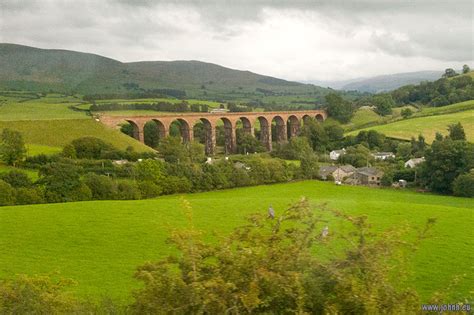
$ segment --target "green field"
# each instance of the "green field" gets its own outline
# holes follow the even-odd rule
[[[185,226],[186,221],[182,206],[182,196],[173,195],[152,200],[134,201],[104,201],[9,207],[0,208],[0,246],[2,253],[0,264],[0,277],[9,277],[19,273],[40,274],[58,271],[63,277],[72,278],[78,281],[77,292],[84,296],[98,297],[108,295],[118,299],[127,300],[131,289],[139,285],[132,277],[136,267],[146,261],[160,259],[174,250],[164,242],[171,229]],[[406,223],[421,227],[428,217],[436,217],[438,221],[433,231],[435,236],[424,241],[412,258],[414,272],[409,281],[425,299],[436,290],[444,290],[455,275],[468,275],[453,291],[455,296],[466,296],[474,283],[474,235],[472,229],[474,222],[474,205],[470,199],[416,193],[407,191],[386,190],[361,187],[339,186],[329,183],[313,181],[254,187],[185,195],[193,210],[194,225],[207,232],[208,240],[212,231],[228,232],[234,227],[241,224],[245,215],[259,211],[266,213],[267,205],[272,204],[277,213],[304,195],[315,205],[327,202],[329,206],[356,215],[366,214],[376,230]],[[335,231],[341,226],[333,222],[330,226],[330,231]]]
[[[427,142],[433,142],[436,132],[440,132],[445,135],[447,134],[447,125],[459,122],[463,125],[466,135],[468,141],[474,141],[474,110],[468,110],[449,114],[437,115],[401,120],[391,123],[366,128],[361,130],[374,130],[385,134],[390,137],[402,139],[409,139],[412,137],[417,137],[420,133],[426,138]],[[357,134],[360,130],[349,132],[349,134]]]
[[[26,99],[19,97],[4,97],[0,96],[0,120],[3,121],[28,120],[42,120],[65,119],[89,119],[85,112],[83,112],[71,109],[71,106],[82,103],[80,99],[72,97],[68,97],[56,94],[50,94],[46,97],[42,97],[38,99]]]
[[[111,144],[120,149],[125,149],[130,145],[137,151],[149,151],[151,149],[132,138],[118,131],[105,126],[102,124],[91,119],[72,119],[70,120],[48,120],[0,121],[0,130],[7,128],[13,129],[21,132],[27,144],[32,145],[30,150],[34,150],[33,153],[51,153],[55,151],[59,151],[61,147],[80,137],[91,136],[99,138]],[[28,153],[32,156],[32,152]]]

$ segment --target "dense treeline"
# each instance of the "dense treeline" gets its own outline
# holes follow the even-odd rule
[[[118,103],[103,103],[99,104],[93,103],[89,109],[94,112],[107,111],[134,110],[150,110],[166,112],[208,112],[210,107],[206,104],[189,104],[188,102],[184,101],[177,103],[165,102],[161,102],[153,103],[132,103],[128,104]]]
[[[83,100],[90,102],[96,100],[119,99],[128,99],[151,98],[163,98],[168,97],[182,98],[186,97],[186,93],[184,90],[174,89],[133,89],[127,88],[128,91],[123,93],[97,94],[84,95]]]
[[[27,158],[22,163],[24,167],[39,169],[39,179],[33,183],[24,172],[15,170],[2,174],[0,178],[0,205],[26,204],[48,202],[64,202],[84,200],[119,199],[133,199],[150,198],[165,194],[194,192],[272,183],[284,182],[300,178],[306,178],[306,174],[293,164],[288,165],[285,161],[259,155],[235,156],[229,159],[220,159],[205,163],[204,146],[198,143],[182,144],[179,138],[169,137],[161,141],[159,148],[162,159],[152,154],[138,154],[132,151],[119,151],[99,139],[88,137],[78,139],[66,146],[61,154],[52,156],[40,155]],[[311,167],[317,170],[317,160]]]

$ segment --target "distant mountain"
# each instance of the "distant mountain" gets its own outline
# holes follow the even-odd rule
[[[311,85],[288,81],[247,71],[234,70],[214,64],[197,61],[151,61],[124,63],[116,60],[93,54],[65,50],[47,49],[42,49],[13,44],[0,44],[0,89],[26,89],[36,91],[46,91],[50,90],[65,92],[75,92],[83,94],[105,93],[109,94],[158,89],[173,89],[184,90],[189,98],[210,95],[216,96],[231,94],[247,96],[254,94],[269,95],[283,93],[289,94],[324,95],[330,90]]]
[[[327,87],[339,90],[366,92],[374,93],[383,92],[394,90],[402,86],[412,84],[417,84],[423,81],[434,81],[440,78],[443,73],[442,71],[419,71],[417,72],[401,73],[377,76],[366,78],[359,78],[341,81],[327,81],[313,80],[304,82],[318,85],[323,87]]]
[[[355,90],[363,92],[372,92],[370,93],[384,92],[394,90],[402,86],[412,84],[418,84],[423,81],[434,81],[442,77],[443,71],[420,71],[418,72],[402,73],[387,75],[383,75],[365,79],[358,81],[353,82],[343,85],[341,89],[346,90]]]

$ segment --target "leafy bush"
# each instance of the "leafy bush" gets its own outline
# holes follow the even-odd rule
[[[44,203],[45,201],[43,196],[43,192],[38,188],[30,188],[20,187],[15,190],[15,204],[20,205],[33,204],[37,204]]]
[[[11,185],[4,181],[0,179],[0,206],[5,206],[12,205],[15,203],[15,199],[14,190],[11,186]]]
[[[453,192],[455,196],[468,197],[474,197],[474,172],[472,171],[469,173],[460,175],[454,180],[453,185]]]
[[[28,187],[32,186],[32,182],[31,180],[26,173],[17,170],[13,170],[11,171],[6,173],[0,174],[0,179],[1,179],[10,184],[11,186],[16,188],[21,187]]]

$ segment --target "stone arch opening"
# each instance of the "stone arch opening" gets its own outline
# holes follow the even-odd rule
[[[125,134],[139,141],[142,141],[141,136],[142,136],[138,124],[132,120],[125,120],[119,125],[120,127],[120,131]]]
[[[262,116],[257,117],[260,128],[259,133],[259,138],[262,143],[267,150],[270,151],[272,150],[272,141],[271,124],[266,117]]]
[[[153,119],[145,123],[143,132],[144,142],[147,145],[151,147],[156,148],[161,140],[165,138],[167,135],[167,128],[160,120],[156,119]]]
[[[211,155],[215,154],[216,141],[216,137],[215,126],[208,119],[204,118],[200,118],[194,125],[192,129],[197,128],[202,130],[202,133],[197,135],[198,139],[200,136],[205,146],[205,151],[206,155]]]
[[[189,125],[189,124],[186,120],[179,118],[178,118],[171,122],[169,129],[169,133],[171,137],[172,136],[181,137],[183,142],[186,143],[190,142],[193,138],[192,134],[192,130]]]
[[[288,134],[287,132],[288,138],[290,138],[295,137],[299,135],[301,126],[300,124],[300,120],[294,115],[290,115],[287,121],[288,129]]]
[[[234,153],[236,152],[236,131],[235,127],[229,119],[225,117],[221,117],[220,119],[223,123],[224,135],[223,133],[224,139],[223,144],[224,148],[224,152],[225,154]]]
[[[272,120],[272,124],[271,128],[272,134],[272,139],[274,139],[278,144],[287,140],[287,136],[286,123],[284,119],[280,116],[274,116]]]
[[[320,114],[317,114],[315,117],[316,121],[320,123],[324,121],[324,117]]]

